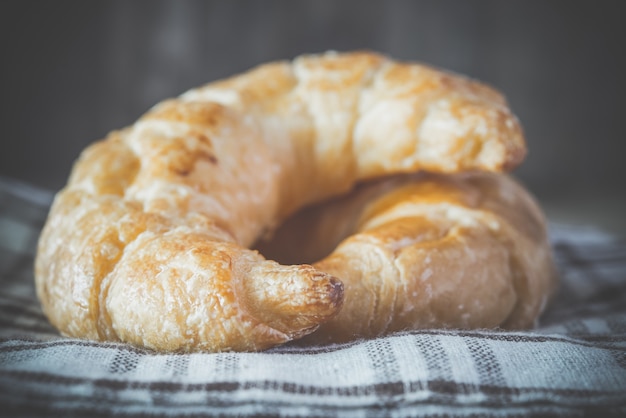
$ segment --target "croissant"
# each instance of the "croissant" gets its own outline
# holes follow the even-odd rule
[[[401,63],[369,52],[329,53],[262,65],[243,74],[198,88],[155,106],[131,126],[114,132],[85,149],[75,164],[67,185],[57,194],[40,238],[35,264],[36,290],[46,316],[65,335],[95,340],[122,341],[159,351],[258,351],[304,336],[336,316],[341,309],[345,289],[339,277],[310,265],[280,265],[249,248],[261,237],[268,236],[289,216],[305,206],[349,192],[357,182],[389,175],[424,170],[447,173],[470,170],[505,171],[521,163],[526,151],[521,129],[499,92],[477,82],[415,63]]]
[[[284,223],[270,240],[258,242],[257,248],[268,257],[287,263],[321,260],[313,264],[315,268],[340,278],[345,288],[345,300],[340,313],[301,341],[308,343],[346,342],[354,338],[373,337],[395,331],[438,327],[461,328],[495,328],[521,329],[531,327],[555,289],[557,277],[543,215],[538,205],[524,187],[506,175],[483,172],[469,172],[449,175],[423,173],[389,178],[360,185],[351,193],[301,211]],[[309,238],[301,243],[301,237]]]

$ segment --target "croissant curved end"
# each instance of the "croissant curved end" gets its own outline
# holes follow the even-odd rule
[[[343,304],[344,288],[343,283],[337,278],[316,269],[309,265],[284,266],[274,262],[270,261],[253,266],[249,276],[256,279],[246,280],[244,286],[251,310],[262,322],[275,329],[290,335],[295,338],[313,331],[322,323],[333,318],[340,310]]]

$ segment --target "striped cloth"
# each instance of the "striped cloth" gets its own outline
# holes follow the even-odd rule
[[[61,337],[47,322],[34,295],[32,265],[36,241],[51,199],[51,194],[6,180],[0,182],[0,415],[19,416],[332,416],[350,417],[401,416],[481,416],[578,415],[626,416],[626,243],[591,228],[552,226],[551,235],[562,277],[562,288],[534,331],[528,332],[429,330],[395,334],[382,338],[339,345],[312,347],[284,346],[260,353],[158,354],[121,344],[91,342]]]

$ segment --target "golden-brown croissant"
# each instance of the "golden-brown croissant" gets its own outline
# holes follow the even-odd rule
[[[360,337],[372,337],[395,331],[439,327],[466,328],[528,328],[535,321],[555,287],[557,277],[542,213],[532,197],[522,186],[504,174],[471,172],[451,175],[423,173],[393,177],[361,185],[350,194],[304,209],[285,222],[270,241],[261,241],[257,247],[265,256],[287,263],[315,262],[314,268],[340,278],[345,288],[345,300],[341,313],[302,340],[308,342],[343,342]]]
[[[343,286],[336,277],[308,265],[282,266],[247,248],[259,238],[270,233],[288,216],[304,206],[349,191],[357,181],[390,174],[426,170],[449,173],[464,170],[502,171],[518,165],[526,153],[521,129],[500,94],[482,84],[421,65],[396,62],[372,53],[328,53],[264,65],[241,75],[189,91],[178,98],[158,104],[132,126],[116,132],[85,150],[75,165],[66,187],[58,193],[39,241],[35,270],[37,291],[47,317],[63,334],[98,340],[118,340],[158,350],[260,350],[306,335],[337,314],[343,299]]]

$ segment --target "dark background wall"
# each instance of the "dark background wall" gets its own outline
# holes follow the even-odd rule
[[[620,13],[622,2],[461,0],[457,1],[276,0],[272,1],[5,1],[0,2],[0,75],[1,109],[0,176],[15,178],[54,190],[61,188],[77,155],[89,143],[104,136],[109,130],[130,124],[154,103],[198,85],[244,70],[262,62],[329,50],[374,49],[398,59],[423,61],[480,79],[502,90],[525,128],[530,154],[516,175],[543,201],[551,217],[567,220],[589,219],[606,227],[626,231],[622,213],[626,213],[624,114],[626,91],[626,26]]]

